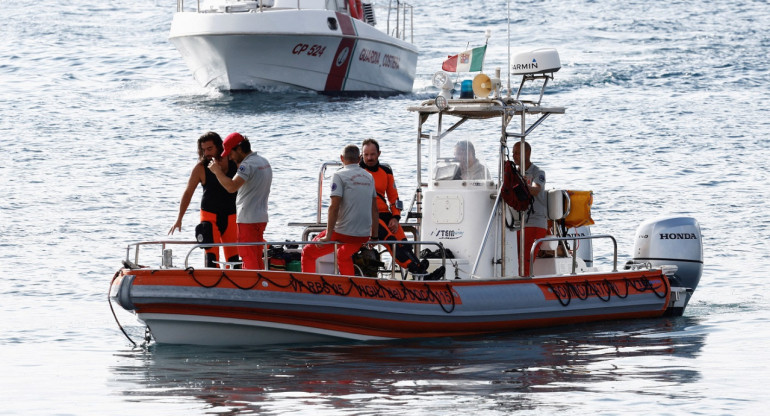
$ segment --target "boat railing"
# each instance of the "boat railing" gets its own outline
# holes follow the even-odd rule
[[[160,245],[163,256],[160,264],[164,265],[171,262],[171,253],[167,247],[171,245],[198,245],[198,241],[185,241],[164,240],[160,241],[150,241],[128,244],[126,248],[126,258],[123,265],[133,268],[145,267],[143,266],[139,266],[140,262],[140,248],[144,246],[153,246]],[[132,258],[132,247],[133,249],[133,261]]]
[[[610,239],[613,244],[613,272],[618,272],[617,263],[617,244],[616,240],[613,236],[606,234],[598,234],[597,235],[558,237],[548,237],[537,239],[533,243],[530,252],[530,265],[534,266],[535,254],[539,249],[539,245],[544,242],[553,241],[559,242],[564,241],[590,240],[597,239]],[[576,274],[577,266],[577,250],[572,249],[572,269],[571,274]],[[530,267],[530,273],[528,277],[533,277],[533,273],[534,267]]]
[[[134,243],[127,246],[125,266],[131,268],[141,268],[146,266],[140,266],[140,248],[146,246],[161,246],[162,257],[161,268],[173,268],[173,253],[170,246],[177,245],[192,245],[184,257],[184,270],[190,267],[190,256],[198,249],[204,249],[219,247],[257,246],[262,247],[263,257],[263,270],[268,270],[270,266],[270,258],[269,251],[271,247],[304,246],[309,244],[320,245],[334,245],[333,256],[333,262],[334,274],[338,274],[336,253],[339,242],[331,241],[327,242],[313,241],[279,241],[227,243],[201,243],[194,241],[183,241],[168,240],[164,241],[153,241]],[[446,259],[442,243],[435,241],[413,241],[373,240],[366,243],[366,245],[391,245],[394,253],[396,244],[436,246],[441,255],[441,266],[446,267]],[[240,266],[242,262],[224,261],[226,262],[217,262],[227,268],[233,268]],[[395,259],[392,259],[390,270],[390,278],[396,278],[397,269]],[[133,261],[131,254],[133,247]]]
[[[203,1],[203,9],[201,0],[196,0],[195,13],[223,12],[228,13],[261,12],[273,10],[302,9],[323,9],[335,11],[348,10],[349,2],[342,0],[235,0],[228,1],[222,0],[213,4]],[[391,0],[388,6],[388,13],[386,33],[405,41],[408,33],[410,37],[410,43],[414,43],[413,16],[413,6],[400,0],[396,0],[395,3]],[[376,21],[372,3],[368,2],[362,5],[363,14],[359,19],[375,27]],[[185,12],[185,0],[177,0],[177,12]],[[391,33],[391,24],[393,28]]]
[[[326,176],[326,172],[329,167],[335,166],[339,167],[343,166],[342,162],[338,161],[333,161],[329,162],[324,162],[321,167],[319,171],[318,185],[317,194],[317,211],[316,215],[317,223],[322,223],[323,199],[322,194],[323,196],[324,179]]]
[[[410,43],[414,43],[413,16],[413,6],[400,0],[390,0],[388,6],[386,33],[398,39],[405,40],[408,32],[410,37]],[[393,22],[393,27],[391,31],[391,22]]]
[[[303,241],[307,241],[310,234],[315,233],[319,233],[322,231],[326,230],[327,225],[325,222],[313,223],[291,222],[287,225],[295,227],[305,227],[302,235]],[[405,234],[412,234],[412,240],[417,240],[419,231],[418,232],[419,223],[403,223],[398,223],[402,228]]]
[[[290,8],[294,9],[315,8],[322,4],[326,9],[334,10],[339,8],[338,1],[334,0],[293,0],[289,2],[283,1],[280,7],[275,5],[275,0],[239,0],[227,2],[222,0],[219,11],[232,12],[264,11],[266,9],[279,8],[283,9]],[[201,0],[196,0],[196,7],[195,11],[199,13],[212,11],[213,10],[201,9]],[[185,4],[184,0],[177,0],[177,12],[183,12]],[[328,5],[331,1],[332,5]]]
[[[316,223],[301,223],[293,222],[288,224],[291,226],[302,226],[306,227],[306,233],[308,229],[322,227],[321,231],[327,226],[322,217],[323,211],[323,196],[324,182],[327,170],[331,167],[343,167],[342,163],[338,161],[330,161],[324,162],[319,170],[317,190],[316,217]],[[409,208],[407,218],[419,218],[419,215],[415,215],[411,213],[413,207],[416,201],[418,212],[421,212],[421,195],[419,190],[417,190]],[[419,227],[419,223],[400,223],[405,232],[412,232],[416,240],[417,234],[417,227]],[[303,234],[303,238],[308,236]]]

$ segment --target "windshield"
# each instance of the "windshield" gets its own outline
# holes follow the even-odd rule
[[[441,181],[448,180],[491,180],[490,172],[487,166],[486,160],[476,151],[476,147],[472,141],[468,140],[453,141],[449,140],[442,141],[439,145],[435,139],[431,147],[432,175],[432,179]]]

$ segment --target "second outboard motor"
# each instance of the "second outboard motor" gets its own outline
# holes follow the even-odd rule
[[[638,227],[633,256],[634,263],[647,263],[653,266],[674,265],[678,268],[672,280],[674,286],[680,285],[688,289],[690,294],[694,291],[700,280],[703,268],[703,258],[702,237],[699,224],[693,217],[666,217],[651,220],[644,222]]]

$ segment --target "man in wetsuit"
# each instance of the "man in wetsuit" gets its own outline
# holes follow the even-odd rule
[[[377,196],[377,203],[379,219],[379,224],[377,236],[379,240],[403,241],[407,240],[403,228],[399,225],[401,208],[393,173],[389,165],[379,163],[379,157],[381,153],[377,140],[369,138],[363,141],[362,146],[363,151],[360,166],[370,173],[374,179]],[[404,244],[396,244],[396,253],[394,257],[392,245],[384,245],[399,265],[408,270],[414,275],[423,275],[425,280],[439,280],[444,273],[443,265],[430,274],[426,273],[429,263],[426,259],[421,262],[415,254],[412,246]]]
[[[344,148],[340,158],[345,167],[334,173],[332,180],[330,199],[327,218],[327,229],[317,236],[315,241],[328,242],[337,241],[337,261],[339,274],[353,276],[355,271],[352,256],[368,241],[375,238],[377,226],[377,198],[375,192],[373,179],[367,172],[359,167],[360,152],[357,146],[350,144]],[[316,260],[320,257],[334,251],[335,244],[306,244],[302,251],[301,265],[303,273],[316,273]]]
[[[201,223],[206,222],[210,224],[212,243],[233,243],[237,241],[235,193],[230,193],[225,190],[208,167],[213,160],[230,177],[234,176],[237,168],[235,163],[219,156],[223,150],[223,142],[220,136],[214,132],[208,132],[199,137],[197,143],[199,160],[193,169],[180,202],[177,220],[168,232],[170,236],[178,229],[181,233],[182,220],[197,187],[199,183],[203,189],[203,195],[201,199],[200,219]],[[206,267],[217,267],[215,262],[219,261],[219,247],[206,248]],[[237,247],[231,246],[222,248],[228,262],[234,262],[239,261]]]
[[[221,154],[221,158],[228,158],[238,165],[236,174],[230,179],[217,164],[211,163],[209,167],[224,188],[230,192],[237,192],[236,198],[238,242],[266,242],[263,235],[268,221],[268,201],[272,180],[272,169],[267,159],[251,150],[251,145],[247,138],[236,132],[227,136],[223,143],[224,149]],[[263,246],[255,245],[243,245],[238,247],[238,251],[243,261],[244,269],[264,269],[263,252]]]

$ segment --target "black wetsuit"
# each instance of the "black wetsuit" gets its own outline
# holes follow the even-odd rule
[[[235,202],[237,193],[230,193],[222,186],[214,174],[208,167],[204,165],[205,175],[205,185],[203,185],[203,195],[201,199],[201,210],[216,214],[217,218],[216,224],[220,231],[220,233],[224,233],[227,228],[228,222],[228,216],[236,213],[236,206]],[[228,170],[226,173],[227,177],[232,178],[237,171],[237,166],[234,161],[229,161]]]

